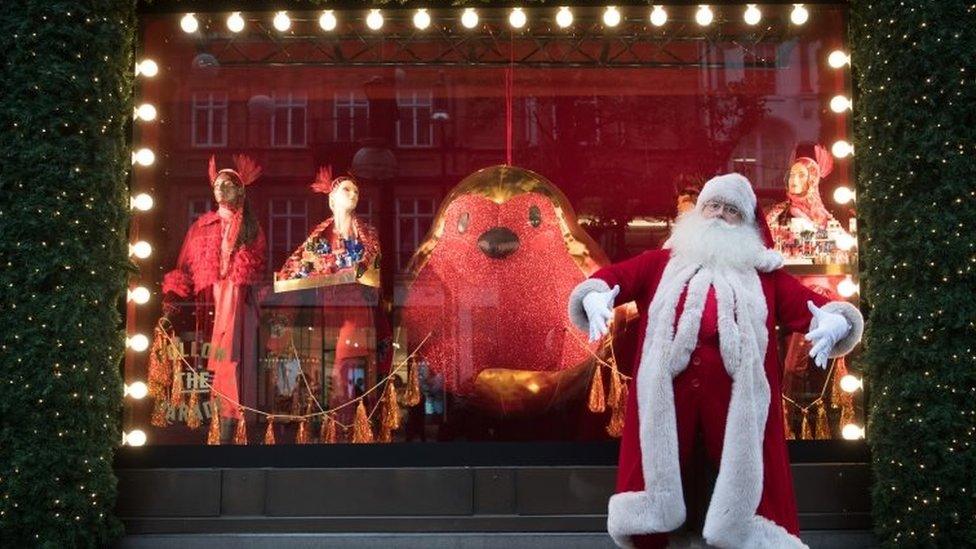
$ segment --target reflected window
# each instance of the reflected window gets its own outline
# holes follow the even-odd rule
[[[227,109],[227,94],[220,92],[195,92],[192,97],[191,136],[191,142],[194,147],[223,147],[227,145],[228,120]]]

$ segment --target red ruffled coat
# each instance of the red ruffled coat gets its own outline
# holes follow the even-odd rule
[[[209,212],[200,216],[187,231],[175,268],[164,276],[162,287],[164,293],[171,293],[184,297],[189,297],[211,287],[219,278],[222,230],[220,218],[216,212]],[[237,285],[252,285],[261,281],[266,263],[266,242],[264,234],[259,225],[256,237],[251,243],[239,246],[233,253],[226,278]]]

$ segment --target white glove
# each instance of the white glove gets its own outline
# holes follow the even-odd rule
[[[851,327],[846,318],[841,314],[826,312],[816,306],[812,301],[807,301],[808,308],[817,321],[817,328],[812,330],[805,335],[805,339],[813,344],[808,356],[814,359],[816,366],[826,370],[829,352],[839,340],[846,336]]]
[[[609,324],[613,316],[613,307],[614,301],[620,290],[619,285],[615,285],[611,290],[602,292],[590,292],[583,298],[582,303],[589,322],[589,341],[594,342],[599,340],[609,332]]]

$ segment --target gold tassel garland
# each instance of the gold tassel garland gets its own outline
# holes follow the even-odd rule
[[[240,410],[240,418],[238,419],[233,440],[233,444],[238,445],[246,445],[248,444],[246,429],[246,418],[242,407]]]
[[[353,430],[352,443],[368,443],[373,442],[373,435],[363,401],[360,399],[357,407]]]
[[[412,359],[408,365],[408,382],[406,391],[404,397],[404,401],[405,405],[411,407],[419,404],[421,400],[421,396],[419,378],[419,365],[414,361]]]
[[[607,433],[611,436],[616,438],[621,436],[623,431],[626,403],[628,391],[627,386],[621,383],[615,404],[612,408],[612,412],[610,420],[606,428]]]
[[[809,420],[808,408],[804,408],[802,411],[801,432],[801,440],[813,440],[813,434]]]
[[[182,366],[179,360],[174,360],[173,363],[172,380],[170,396],[170,406],[177,409],[182,403],[183,383]]]
[[[397,430],[400,426],[400,414],[396,390],[392,379],[386,383],[387,385],[383,399],[384,403],[382,421],[381,423],[382,427],[390,431]]]
[[[299,426],[295,441],[296,444],[309,444],[309,439],[307,425],[307,419],[302,418],[299,423]]]
[[[320,438],[322,443],[329,444],[337,443],[337,435],[336,424],[330,415],[326,414],[323,419],[320,431]]]
[[[274,423],[274,415],[269,415],[267,419],[267,426],[264,437],[264,445],[275,445],[276,443],[273,427]]]
[[[594,413],[600,413],[605,411],[606,407],[606,398],[604,393],[604,389],[602,377],[602,367],[598,364],[596,364],[591,382],[588,403],[589,410]]]
[[[784,399],[782,403],[783,413],[784,428],[785,436],[786,440],[796,440],[796,435],[793,429],[792,424],[790,420],[790,403]]]
[[[218,411],[218,407],[215,399],[212,398],[209,403],[211,411],[210,422],[207,439],[207,445],[220,445],[220,417]]]
[[[191,393],[187,406],[188,407],[186,423],[189,428],[196,429],[200,427],[202,420],[199,408],[199,398],[198,393],[195,391]]]
[[[166,418],[166,405],[167,401],[163,399],[156,399],[154,403],[150,421],[151,425],[158,427],[164,427],[168,425]]]

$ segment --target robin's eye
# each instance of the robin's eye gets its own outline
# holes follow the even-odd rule
[[[467,229],[470,223],[470,214],[466,212],[461,214],[458,220],[458,224],[457,229],[459,233],[463,234]]]
[[[532,227],[539,227],[542,222],[542,216],[541,211],[538,206],[533,205],[529,209],[529,221]]]

